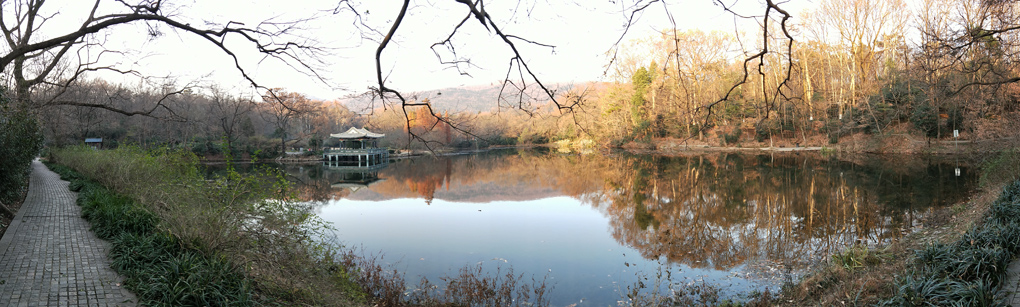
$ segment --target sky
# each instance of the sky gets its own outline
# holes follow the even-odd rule
[[[231,0],[193,1],[164,1],[163,9],[194,25],[206,21],[235,21],[251,26],[268,19],[285,20],[311,19],[301,25],[301,40],[307,39],[326,49],[314,66],[322,78],[315,78],[275,60],[260,57],[251,46],[234,39],[227,41],[257,82],[265,86],[284,89],[320,99],[331,99],[365,91],[376,84],[374,56],[379,40],[395,18],[401,3],[397,0],[352,2],[366,26],[354,26],[358,17],[349,12],[331,13],[339,1],[317,1]],[[555,47],[551,48],[519,41],[515,43],[535,74],[545,83],[578,83],[609,80],[604,74],[609,59],[607,53],[624,32],[629,10],[620,0],[565,1],[543,0],[504,1],[486,1],[486,11],[501,25],[503,32]],[[446,37],[467,13],[465,6],[450,0],[413,1],[406,18],[382,56],[382,65],[388,87],[404,92],[498,83],[506,76],[512,55],[508,46],[472,18],[456,33],[453,43],[461,59],[469,59],[472,65],[461,65],[461,71],[440,63],[430,46]],[[207,42],[164,26],[152,27],[141,24],[115,27],[96,36],[106,47],[124,53],[103,55],[102,62],[131,68],[150,76],[170,77],[180,84],[193,82],[212,83],[231,91],[253,93],[249,85],[242,79],[229,57]],[[734,31],[734,17],[708,0],[682,0],[655,3],[641,13],[624,38],[624,42],[652,36],[658,31],[672,26],[664,11],[668,9],[681,29]],[[44,11],[56,14],[43,33],[53,36],[76,27],[85,18],[91,2],[78,0],[47,1]],[[760,15],[763,5],[756,1],[739,0],[736,7],[741,14]],[[112,11],[119,4],[114,1],[103,2],[101,10]],[[105,80],[123,78],[111,75],[101,75]],[[747,20],[737,20],[744,28],[749,26]],[[94,57],[98,52],[93,50],[82,53]],[[137,81],[127,79],[118,82],[130,84]]]

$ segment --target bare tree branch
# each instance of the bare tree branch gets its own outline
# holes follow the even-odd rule
[[[609,61],[606,65],[606,68],[603,73],[604,76],[608,74],[609,69],[613,66],[618,59],[618,52],[623,40],[629,32],[631,27],[637,19],[638,14],[642,12],[650,6],[660,0],[652,0],[646,3],[642,3],[643,0],[640,0],[631,8],[623,10],[629,14],[623,30],[620,36],[612,46],[610,50],[612,54]],[[675,21],[674,26],[675,28]]]
[[[298,26],[318,17],[314,16],[298,20],[282,22],[271,19],[250,27],[238,22],[231,21],[219,26],[207,22],[208,28],[202,28],[183,21],[166,12],[162,0],[144,1],[133,4],[123,0],[114,0],[129,12],[96,15],[102,0],[96,0],[86,18],[79,27],[65,34],[38,41],[33,41],[33,35],[51,16],[40,16],[39,12],[45,1],[35,0],[14,3],[3,2],[5,12],[12,5],[15,21],[4,20],[6,14],[0,14],[0,29],[9,48],[7,53],[0,55],[0,70],[6,70],[12,67],[17,100],[28,103],[30,90],[37,85],[46,84],[53,86],[70,84],[85,73],[103,70],[132,74],[139,74],[132,70],[119,69],[113,66],[93,67],[99,60],[79,62],[79,67],[65,81],[48,81],[73,46],[103,47],[87,41],[89,37],[104,30],[123,24],[143,24],[149,27],[150,35],[159,36],[158,25],[164,25],[205,40],[230,57],[236,69],[247,82],[256,89],[268,89],[255,80],[232,47],[227,45],[228,38],[236,37],[249,44],[265,59],[273,58],[294,69],[325,83],[327,78],[319,73],[320,58],[329,51],[319,46],[315,40],[294,35],[300,30]],[[38,58],[46,63],[32,76],[26,76],[26,61]],[[133,115],[137,112],[130,111],[124,113]],[[100,56],[110,50],[101,50]],[[280,40],[286,37],[294,40]]]

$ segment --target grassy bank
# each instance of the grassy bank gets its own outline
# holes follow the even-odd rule
[[[257,298],[251,283],[245,278],[240,269],[222,258],[206,255],[195,249],[188,248],[176,237],[158,228],[158,218],[139,204],[126,197],[115,193],[93,181],[87,179],[65,166],[50,164],[50,168],[61,175],[62,179],[71,181],[71,189],[79,192],[78,204],[82,207],[82,214],[98,237],[111,242],[113,247],[110,253],[111,266],[126,278],[125,287],[136,293],[143,305],[194,305],[217,306],[252,305]]]
[[[897,287],[895,295],[884,303],[889,305],[900,306],[943,305],[972,306],[993,306],[997,304],[995,294],[1005,276],[1008,265],[1020,250],[1020,180],[1007,185],[978,223],[955,241],[948,243],[933,243],[917,251],[915,261],[908,274],[897,281]]]
[[[112,266],[128,279],[124,285],[138,295],[142,305],[250,306],[254,305],[377,306],[544,306],[548,304],[545,281],[513,272],[513,267],[498,268],[495,272],[484,271],[481,266],[467,266],[436,283],[425,280],[413,284],[406,282],[402,273],[334,243],[330,227],[301,203],[290,201],[289,185],[278,171],[267,169],[241,175],[228,167],[227,174],[210,179],[203,178],[198,171],[197,157],[186,151],[147,151],[136,148],[122,147],[115,150],[98,151],[85,148],[69,148],[52,151],[50,167],[72,182],[70,187],[79,193],[79,203],[97,235],[113,243]]]
[[[195,156],[187,152],[145,151],[133,147],[101,152],[77,147],[53,151],[53,161],[68,167],[50,164],[53,169],[72,182],[71,188],[80,192],[79,203],[97,235],[113,243],[112,266],[127,278],[125,286],[137,294],[143,305],[202,305],[215,306],[286,305],[327,305],[340,306],[361,305],[367,302],[367,295],[353,281],[337,247],[314,240],[326,227],[304,208],[287,203],[287,183],[277,174],[267,170],[250,176],[234,172],[209,180],[199,176]]]

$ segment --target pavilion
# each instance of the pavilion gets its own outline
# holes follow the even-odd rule
[[[323,152],[323,160],[329,165],[353,167],[372,167],[388,163],[388,150],[378,148],[378,139],[384,137],[386,134],[375,133],[362,128],[352,127],[345,132],[330,135],[331,138],[339,139],[337,147],[328,147]]]

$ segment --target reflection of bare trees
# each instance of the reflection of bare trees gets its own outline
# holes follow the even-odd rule
[[[729,269],[753,260],[769,259],[798,267],[857,243],[873,244],[894,239],[916,224],[915,216],[931,207],[959,201],[973,186],[974,179],[953,177],[952,169],[924,161],[908,163],[885,162],[875,159],[861,159],[851,162],[823,159],[816,156],[782,156],[721,154],[673,157],[614,155],[551,155],[518,152],[513,153],[421,159],[396,163],[378,173],[385,180],[371,186],[372,191],[386,198],[420,197],[429,201],[442,195],[484,194],[487,200],[518,199],[510,196],[531,195],[537,198],[550,189],[578,199],[610,218],[610,234],[621,243],[638,250],[648,259],[664,258],[671,262],[718,269]],[[318,189],[329,191],[329,184],[320,184]],[[327,171],[320,179],[329,180]],[[323,192],[312,195],[338,195]]]
[[[804,157],[773,158],[766,156],[748,156],[725,154],[719,156],[623,158],[619,163],[635,170],[620,178],[606,178],[611,189],[604,190],[610,204],[602,204],[611,220],[613,236],[622,243],[640,250],[646,258],[663,258],[696,267],[731,268],[748,260],[766,258],[790,264],[803,264],[812,259],[825,256],[856,243],[874,244],[898,237],[915,222],[910,217],[925,210],[929,204],[943,204],[959,200],[962,195],[939,190],[945,177],[931,171],[932,167],[916,169],[904,174],[883,174],[881,169],[871,169],[852,164]],[[889,195],[918,193],[921,188],[929,196],[917,198],[911,203],[894,203]],[[959,193],[970,190],[966,185]]]

